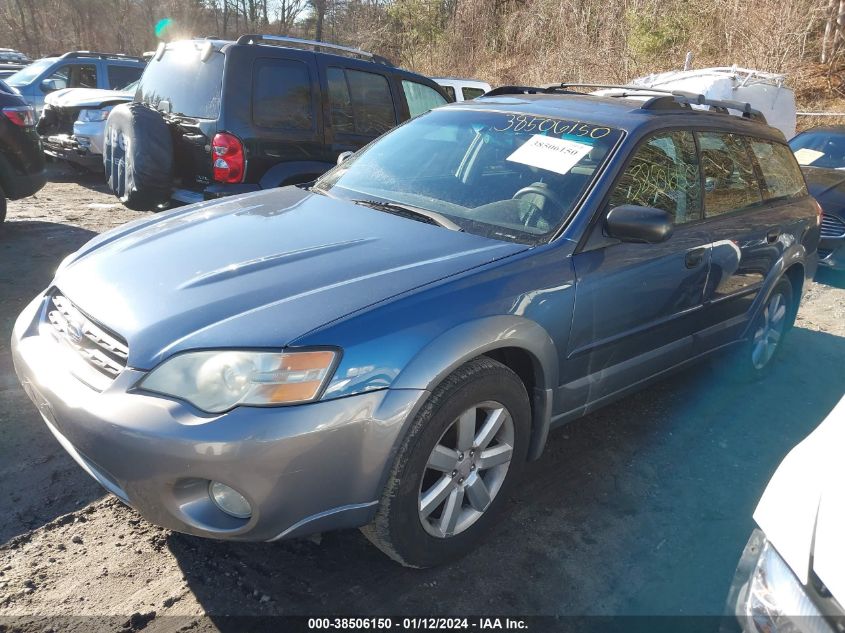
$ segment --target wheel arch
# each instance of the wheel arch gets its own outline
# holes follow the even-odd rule
[[[292,161],[279,163],[269,168],[260,178],[259,185],[263,190],[307,181],[315,178],[324,173],[335,165],[321,161]]]
[[[546,330],[534,321],[518,316],[495,316],[462,324],[442,334],[418,353],[399,374],[391,386],[396,389],[425,389],[428,394],[457,368],[478,356],[487,356],[503,364],[516,373],[525,386],[531,405],[531,434],[528,458],[535,459],[541,454],[547,437],[550,423],[554,390],[558,379],[558,360],[556,346]]]

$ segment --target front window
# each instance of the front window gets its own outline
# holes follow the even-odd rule
[[[799,164],[803,166],[807,166],[845,170],[845,132],[821,129],[805,132],[793,138],[789,144]]]
[[[28,85],[34,80],[41,75],[44,71],[55,63],[55,59],[44,59],[35,62],[11,75],[6,79],[6,83],[15,87],[19,87]]]
[[[405,95],[410,115],[413,118],[427,111],[438,107],[447,103],[445,99],[437,92],[428,86],[415,82],[406,80],[402,80],[403,91]]]
[[[621,136],[621,131],[605,126],[558,118],[475,110],[461,110],[446,108],[425,114],[398,128],[322,177],[315,186],[316,191],[350,200],[396,203],[440,214],[468,232],[503,240],[534,243],[550,237],[571,214]]]

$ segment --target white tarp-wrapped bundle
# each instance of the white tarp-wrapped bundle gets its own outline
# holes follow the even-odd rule
[[[704,95],[707,99],[745,101],[765,116],[769,124],[781,130],[788,140],[794,135],[796,128],[796,110],[794,94],[792,90],[784,86],[785,75],[734,67],[717,67],[693,70],[665,72],[635,79],[629,84],[663,90],[675,90]]]

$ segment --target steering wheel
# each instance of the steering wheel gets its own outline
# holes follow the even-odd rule
[[[511,198],[515,200],[532,194],[540,196],[550,202],[561,210],[565,210],[567,206],[563,202],[556,193],[543,183],[536,183],[519,189]],[[537,205],[531,205],[535,208],[528,212],[522,220],[526,226],[529,226],[536,216],[541,210]]]

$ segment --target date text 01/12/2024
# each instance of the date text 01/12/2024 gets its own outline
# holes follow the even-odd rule
[[[525,620],[517,618],[480,617],[474,618],[414,617],[408,617],[398,620],[387,617],[355,617],[351,618],[308,618],[308,630],[470,630],[527,630],[528,626]]]

